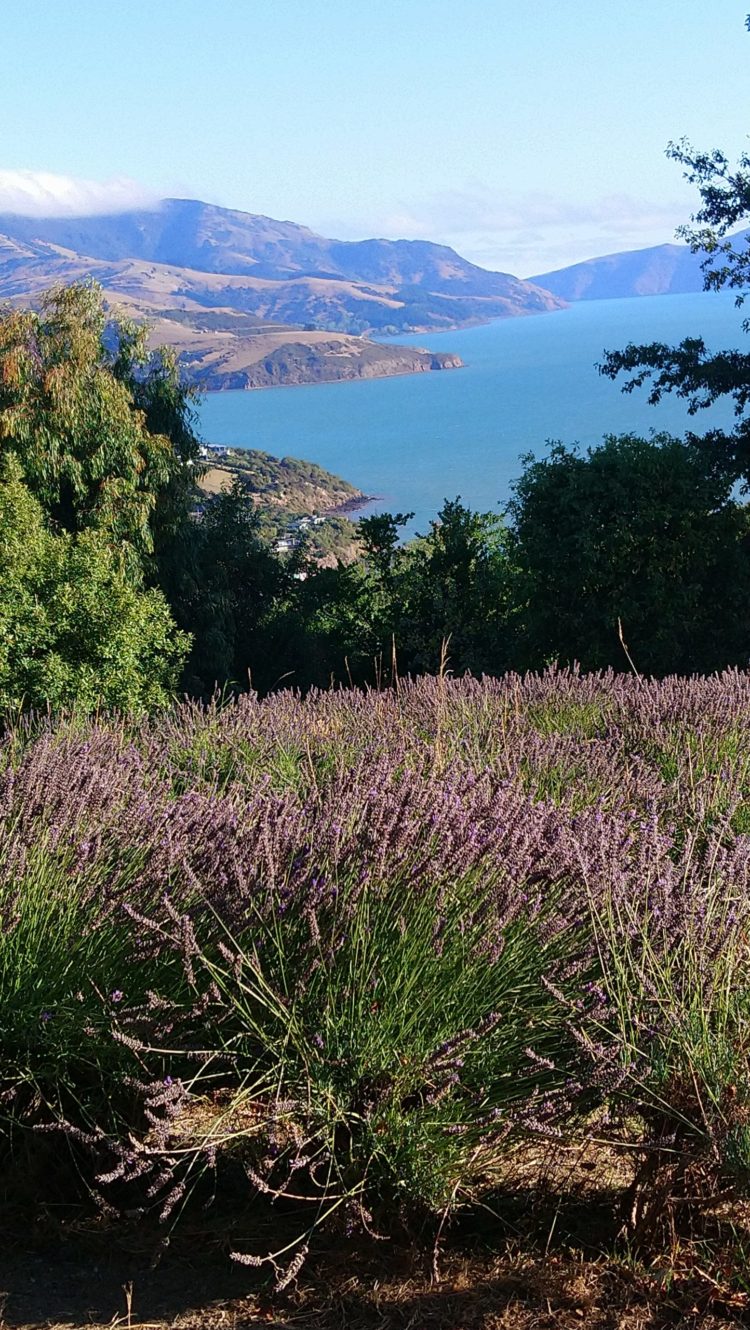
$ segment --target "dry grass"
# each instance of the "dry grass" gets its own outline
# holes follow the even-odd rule
[[[211,466],[202,474],[198,483],[201,490],[208,494],[213,495],[230,490],[234,477],[234,473],[224,468]]]

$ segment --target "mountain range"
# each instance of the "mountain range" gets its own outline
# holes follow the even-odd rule
[[[456,329],[492,319],[547,312],[576,301],[701,291],[703,287],[702,254],[692,254],[686,244],[667,244],[602,256],[524,280],[476,266],[447,246],[416,240],[341,241],[324,237],[304,226],[191,200],[167,198],[159,206],[106,216],[39,218],[0,213],[0,299],[32,304],[49,285],[92,277],[100,282],[112,304],[152,323],[152,342],[173,345],[188,376],[205,388],[242,388],[362,378],[460,367],[459,356],[377,341],[372,337]],[[732,239],[744,241],[750,234],[744,231]]]
[[[51,284],[95,277],[118,306],[155,322],[154,339],[174,345],[190,375],[204,387],[248,387],[450,368],[460,365],[459,357],[372,342],[369,334],[393,335],[466,326],[494,318],[539,313],[565,305],[558,296],[506,273],[488,271],[465,260],[449,247],[422,241],[373,240],[346,242],[328,239],[303,226],[189,200],[169,199],[156,208],[105,216],[39,219],[0,213],[0,298],[30,302]]]

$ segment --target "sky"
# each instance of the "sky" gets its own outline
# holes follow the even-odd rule
[[[444,0],[60,0],[2,0],[0,7],[0,208],[40,215],[113,211],[170,196],[188,197],[301,223],[338,238],[417,238],[446,243],[481,265],[526,277],[596,255],[668,241],[697,205],[697,194],[665,154],[667,142],[686,136],[699,148],[721,147],[732,157],[750,148],[750,35],[745,28],[748,0]]]

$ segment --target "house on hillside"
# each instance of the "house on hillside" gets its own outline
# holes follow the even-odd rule
[[[299,547],[300,541],[293,536],[280,537],[274,544],[273,549],[275,553],[287,553]]]

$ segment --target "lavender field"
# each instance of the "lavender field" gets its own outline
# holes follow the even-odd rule
[[[721,1206],[740,1206],[750,1192],[750,970],[750,674],[646,682],[634,676],[552,673],[495,680],[427,678],[384,692],[283,693],[206,708],[187,703],[152,721],[74,718],[22,724],[5,735],[0,762],[0,1047],[0,1150],[7,1177],[20,1161],[26,1186],[78,1188],[77,1199],[135,1224],[152,1215],[168,1228],[224,1187],[261,1207],[286,1199],[296,1216],[292,1237],[276,1250],[235,1226],[226,1250],[245,1265],[269,1264],[279,1287],[288,1284],[323,1231],[444,1235],[456,1213],[503,1194],[521,1161],[590,1147],[622,1163],[614,1205],[628,1240],[645,1250],[716,1223]]]

